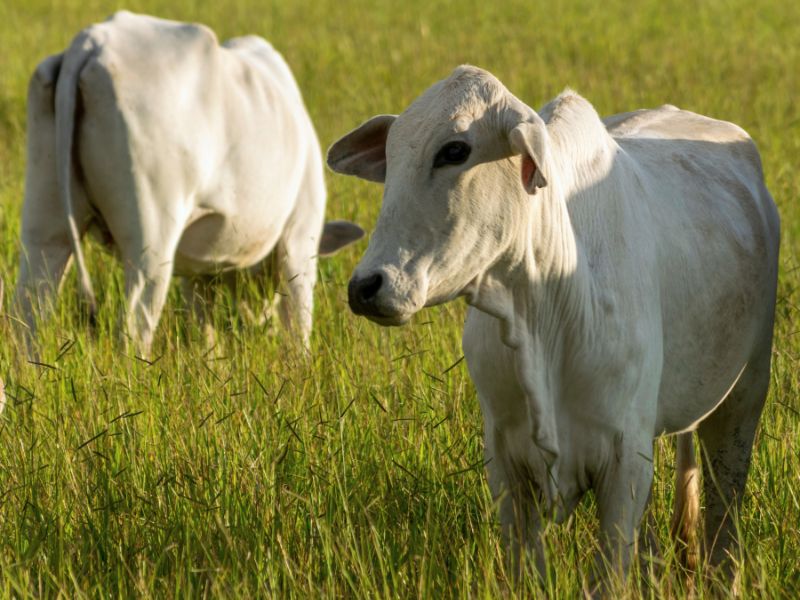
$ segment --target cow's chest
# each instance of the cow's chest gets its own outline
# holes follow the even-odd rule
[[[573,505],[588,486],[587,471],[589,450],[582,441],[593,439],[592,425],[581,420],[570,419],[570,411],[564,412],[563,398],[554,398],[546,388],[531,387],[533,381],[549,379],[527,371],[547,368],[548,364],[521,360],[517,350],[511,349],[502,342],[500,321],[471,307],[466,322],[463,337],[463,347],[470,374],[477,390],[484,421],[485,447],[490,484],[497,494],[504,485],[512,485],[514,480],[524,480],[542,489],[557,486],[562,508]],[[546,447],[557,443],[560,448],[557,470],[551,470],[546,463]],[[563,438],[564,433],[578,437],[568,444]],[[562,431],[566,420],[570,424]],[[555,490],[551,488],[550,500]]]
[[[515,351],[503,344],[501,337],[500,324],[497,319],[475,309],[470,309],[465,326],[463,338],[463,347],[470,375],[476,388],[483,416],[487,458],[505,463],[517,464],[526,472],[531,461],[539,455],[533,443],[533,425],[529,416],[528,397],[520,382]]]
[[[512,429],[519,425],[520,414],[525,413],[525,394],[517,375],[516,358],[513,351],[502,342],[499,320],[482,312],[471,308],[466,321],[463,337],[463,347],[470,375],[477,389],[485,420],[502,429]]]

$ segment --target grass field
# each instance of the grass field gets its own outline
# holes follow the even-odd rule
[[[113,333],[121,303],[121,273],[114,261],[92,246],[88,261],[102,303],[98,335],[92,338],[77,315],[74,275],[69,280],[61,309],[42,336],[42,365],[28,364],[19,353],[5,321],[0,326],[0,376],[6,381],[9,403],[0,420],[0,597],[220,596],[225,597],[493,597],[517,594],[556,598],[577,598],[594,549],[595,521],[590,497],[566,525],[548,531],[549,576],[543,590],[529,582],[510,590],[483,467],[480,409],[461,357],[462,301],[422,312],[405,328],[386,330],[350,315],[345,297],[348,276],[366,246],[366,241],[321,264],[311,361],[275,329],[247,327],[223,301],[215,314],[221,346],[208,353],[173,289],[149,363],[120,351]],[[800,236],[800,4],[778,0],[711,0],[692,4],[675,0],[542,2],[319,0],[315,2],[154,0],[126,4],[132,10],[209,24],[222,39],[251,32],[265,36],[284,54],[298,81],[324,147],[372,114],[401,111],[415,96],[463,62],[489,68],[518,96],[535,108],[571,85],[607,114],[667,103],[741,124],[760,145],[768,183],[783,217],[783,236],[773,382],[756,445],[754,464],[740,523],[746,546],[740,557],[740,594],[748,598],[800,598],[800,408],[798,404]],[[6,287],[5,312],[16,276],[17,244],[24,176],[26,82],[39,59],[63,49],[78,30],[122,7],[102,0],[4,0],[0,6],[0,268]],[[330,174],[328,214],[372,228],[380,206],[380,186]],[[662,559],[644,563],[616,595],[659,597],[684,595],[671,553],[665,548]],[[656,536],[666,543],[673,491],[671,441],[659,440],[651,513]],[[709,595],[701,580],[696,594]]]

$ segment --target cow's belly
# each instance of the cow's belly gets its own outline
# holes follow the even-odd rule
[[[659,406],[656,433],[674,433],[693,428],[722,402],[735,384],[753,353],[763,332],[759,328],[759,312],[735,318],[722,319],[714,315],[708,315],[704,322],[693,320],[671,323],[669,332],[665,332],[665,353],[659,395]]]
[[[746,365],[768,347],[771,336],[774,296],[770,290],[769,273],[773,269],[767,264],[753,266],[753,271],[763,270],[764,275],[748,277],[746,271],[734,269],[730,260],[726,270],[731,274],[726,281],[722,279],[723,266],[716,271],[716,292],[703,298],[698,293],[691,295],[689,302],[681,304],[674,297],[670,298],[672,310],[664,316],[664,362],[659,393],[657,432],[672,433],[691,429],[721,403],[735,384]]]
[[[233,219],[215,212],[198,210],[183,233],[176,252],[174,270],[176,275],[196,275],[250,267],[259,262],[272,251],[279,239],[284,225],[285,218],[278,217],[273,221],[255,218],[251,219]]]

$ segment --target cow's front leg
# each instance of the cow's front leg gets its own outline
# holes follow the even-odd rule
[[[181,281],[181,290],[190,312],[192,321],[201,331],[208,349],[214,347],[216,343],[216,335],[212,316],[214,301],[214,277],[205,275],[190,277],[184,277]]]
[[[489,431],[486,440],[486,461],[490,487],[493,497],[498,504],[499,519],[508,572],[511,580],[516,583],[522,580],[528,560],[532,560],[540,577],[545,576],[545,562],[541,534],[544,520],[539,489],[524,467],[516,468],[508,456],[502,436],[497,432]]]
[[[519,486],[516,490],[508,489],[500,494],[499,517],[506,555],[507,569],[513,581],[521,581],[524,574],[527,561],[532,560],[540,578],[545,577],[545,567],[544,552],[541,536],[543,520],[540,508],[530,492],[524,492]]]
[[[300,341],[305,348],[309,347],[313,316],[313,291],[316,280],[317,250],[317,238],[309,230],[302,233],[292,230],[285,234],[284,239],[279,242],[277,249],[282,282],[275,293],[282,296],[277,306],[280,319],[285,328],[298,336]]]
[[[600,525],[601,549],[596,561],[595,577],[608,582],[607,574],[616,573],[621,579],[626,575],[634,552],[638,528],[649,499],[653,476],[653,462],[652,439],[625,440],[621,431],[615,437],[604,466],[596,477],[595,490]]]

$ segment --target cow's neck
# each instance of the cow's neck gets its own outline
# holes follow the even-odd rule
[[[470,304],[500,319],[503,325],[503,343],[516,349],[533,334],[548,352],[548,360],[552,360],[568,346],[592,334],[596,301],[591,271],[573,221],[573,215],[580,209],[569,203],[590,205],[601,200],[608,191],[603,177],[595,178],[592,184],[588,186],[589,175],[577,165],[564,165],[559,177],[552,177],[548,185],[527,199],[529,210],[523,215],[504,252],[482,276],[469,297]],[[594,163],[595,172],[607,173],[611,168],[613,151]]]
[[[543,108],[541,114],[547,123],[548,141],[543,171],[548,184],[516,205],[528,206],[507,241],[507,248],[483,276],[471,304],[496,316],[504,323],[504,343],[517,348],[525,337],[536,333],[552,359],[563,350],[564,343],[591,333],[594,302],[591,274],[573,223],[573,216],[599,202],[616,191],[609,189],[610,176],[619,149],[590,103],[569,90]]]
[[[595,289],[590,268],[574,226],[569,203],[599,201],[607,193],[605,180],[614,159],[613,141],[601,154],[552,160],[550,166],[553,171],[547,186],[528,199],[530,207],[520,222],[501,257],[483,274],[469,299],[471,305],[494,316],[501,322],[502,342],[516,350],[518,376],[527,396],[534,439],[547,458],[552,480],[557,481],[559,451],[556,404],[562,390],[560,377],[571,369],[567,363],[577,348],[591,340],[595,326]],[[560,140],[556,137],[554,150],[558,153]]]

